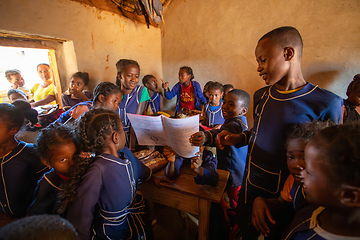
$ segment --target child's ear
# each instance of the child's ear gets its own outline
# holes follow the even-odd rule
[[[120,81],[122,78],[120,73],[118,71],[117,76]]]
[[[117,132],[113,132],[112,136],[110,137],[112,137],[112,141],[115,145],[118,144],[119,140],[119,134]]]
[[[247,106],[245,109],[245,106],[242,110],[240,115],[245,115],[247,113],[248,109]]]
[[[295,54],[295,52],[294,48],[290,47],[286,47],[284,50],[284,56],[286,61],[289,61],[294,58]]]
[[[51,168],[52,168],[49,163],[49,162],[44,159],[46,158],[41,157],[41,161],[46,167]]]
[[[20,128],[18,127],[12,127],[10,130],[11,135],[14,135],[19,132]]]
[[[99,102],[103,103],[105,99],[105,96],[103,94],[99,94],[98,99]]]
[[[341,187],[340,198],[340,202],[346,206],[349,207],[360,207],[360,188],[348,185],[343,184]]]

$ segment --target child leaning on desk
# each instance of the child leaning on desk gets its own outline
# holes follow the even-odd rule
[[[216,186],[218,182],[219,177],[217,171],[216,172],[217,166],[217,160],[210,151],[204,149],[204,147],[200,147],[200,150],[197,155],[191,158],[185,158],[177,154],[168,148],[164,148],[164,154],[169,162],[165,169],[165,174],[168,178],[173,179],[180,175],[180,168],[184,162],[191,162],[191,168],[198,174],[194,178],[195,183],[203,185],[206,184]]]

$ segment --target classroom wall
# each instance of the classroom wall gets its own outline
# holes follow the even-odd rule
[[[253,1],[213,0],[173,0],[165,10],[166,33],[162,41],[162,51],[163,77],[173,86],[178,80],[178,71],[180,66],[187,65],[193,68],[195,78],[202,86],[210,80],[233,84],[237,88],[241,88],[249,92],[251,97],[255,90],[266,86],[256,71],[257,65],[255,59],[254,52],[258,39],[267,32],[275,28],[288,25],[296,27],[302,35],[304,43],[303,66],[304,77],[308,80],[345,98],[346,87],[354,75],[360,72],[360,22],[358,18],[360,7],[360,1],[356,0],[339,1],[335,0],[291,0],[257,0]],[[252,107],[247,115],[252,127]],[[174,106],[173,100],[167,107]]]
[[[60,56],[56,56],[60,62],[59,67],[60,75],[62,82],[68,82],[71,75],[76,71],[87,71],[90,75],[90,90],[98,83],[102,81],[108,81],[115,82],[116,71],[115,64],[120,58],[130,58],[138,61],[141,67],[141,77],[147,74],[153,74],[159,77],[162,75],[161,52],[161,36],[160,29],[152,27],[148,30],[145,24],[137,23],[118,15],[79,3],[67,0],[66,1],[58,0],[13,0],[9,1],[0,1],[0,30],[12,31],[64,39],[69,40],[59,49]]]

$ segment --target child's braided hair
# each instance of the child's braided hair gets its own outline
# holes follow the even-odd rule
[[[77,126],[75,131],[82,153],[80,153],[80,157],[75,161],[73,175],[68,181],[65,181],[64,188],[64,192],[59,194],[61,202],[58,208],[58,213],[64,213],[74,199],[76,192],[76,190],[80,184],[82,177],[93,162],[95,156],[102,153],[106,144],[108,143],[108,139],[113,132],[117,132],[123,128],[121,120],[117,114],[109,110],[99,108],[95,108],[87,112],[76,121]],[[85,152],[90,154],[81,154]]]

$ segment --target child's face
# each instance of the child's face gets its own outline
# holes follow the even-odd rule
[[[12,139],[13,139],[15,134],[19,131],[19,128],[14,128],[16,127],[10,128],[8,127],[8,123],[2,119],[0,117],[0,146],[7,143],[8,142]]]
[[[220,89],[208,89],[208,95],[209,101],[212,106],[219,106],[220,104],[220,100],[222,99],[223,93]]]
[[[21,94],[17,93],[13,93],[8,96],[10,103],[12,103],[17,100],[22,100],[27,101],[27,99]]]
[[[241,115],[243,115],[247,112],[247,108],[243,107],[243,102],[241,98],[240,100],[240,97],[234,94],[229,93],[229,94],[226,95],[224,100],[223,101],[222,110],[224,119],[230,119],[235,118]]]
[[[147,88],[154,92],[156,92],[158,90],[158,86],[157,79],[155,77],[151,77],[145,85]]]
[[[104,99],[101,106],[106,109],[110,110],[114,112],[118,109],[119,105],[119,104],[121,101],[122,96],[120,92],[116,92],[118,93],[109,94],[108,96],[104,97]]]
[[[272,43],[272,42],[269,38],[265,38],[259,42],[256,48],[255,52],[256,60],[258,64],[257,70],[267,85],[271,85],[276,83],[285,77],[288,72],[289,68],[289,62],[285,61],[284,50]]]
[[[356,106],[360,106],[360,85],[359,85],[357,86],[356,86],[354,90],[350,91],[347,93],[348,99],[347,99],[352,105]]]
[[[51,72],[50,68],[46,65],[39,65],[37,68],[37,70],[38,74],[43,81],[46,81],[51,79]]]
[[[191,76],[191,75],[187,73],[186,69],[181,69],[179,72],[179,81],[181,84],[188,83],[190,82]]]
[[[51,153],[50,163],[50,167],[54,168],[55,171],[65,176],[69,177],[72,171],[72,167],[74,163],[73,157],[76,151],[76,147],[74,143],[75,142],[70,141],[69,142],[63,143],[56,147],[52,148]]]
[[[140,72],[138,67],[135,65],[127,65],[129,66],[125,67],[121,75],[120,74],[122,88],[124,88],[128,90],[132,90],[138,85]]]
[[[17,75],[11,75],[10,78],[9,82],[15,87],[13,88],[17,88],[16,89],[20,87],[23,87],[25,83],[24,80],[20,74],[15,74]]]
[[[303,180],[301,176],[301,171],[305,169],[304,153],[305,145],[304,141],[300,139],[289,139],[287,143],[287,162],[288,168],[290,172],[294,178],[297,183],[302,184]]]
[[[84,87],[85,87],[85,83],[84,83],[83,79],[82,79],[78,77],[74,77],[72,78],[71,78],[69,87],[70,89],[70,90],[83,91]]]
[[[318,150],[310,141],[305,148],[305,157],[306,169],[301,172],[301,175],[304,179],[304,185],[303,185],[306,195],[306,199],[310,202],[325,206],[331,206],[336,204],[336,200],[334,184],[330,180],[326,170],[327,168],[324,157],[324,153]]]

